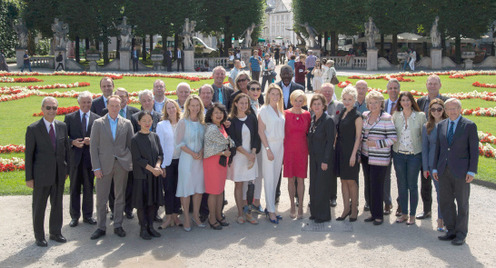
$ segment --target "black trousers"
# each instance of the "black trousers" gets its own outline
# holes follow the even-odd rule
[[[55,71],[58,71],[60,67],[63,71],[64,70],[64,66],[62,62],[58,63],[58,64]]]
[[[364,176],[364,180],[365,188],[368,189],[369,203],[370,210],[372,215],[372,218],[382,220],[383,218],[384,181],[386,174],[387,166],[368,165],[368,157],[362,156],[361,160]]]
[[[432,180],[430,176],[426,179],[423,175],[423,167],[421,170],[421,187],[420,191],[421,197],[423,204],[423,208],[424,214],[430,212],[431,212],[432,204]]]
[[[176,193],[178,180],[178,169],[179,159],[173,159],[170,165],[166,167],[166,176],[163,183],[165,196],[165,207],[166,215],[179,214],[181,210],[180,198],[176,197]]]
[[[309,188],[310,202],[310,213],[312,217],[316,220],[328,221],[331,220],[331,212],[329,198],[330,200],[330,194],[328,190],[330,187],[330,182],[329,178],[330,172],[330,168],[325,171],[321,169],[321,165],[322,161],[318,161],[321,159],[316,159],[310,155],[309,167],[310,165],[310,184]],[[300,204],[301,207],[304,204]]]
[[[71,169],[70,176],[70,214],[72,219],[79,219],[81,216],[81,209],[82,211],[83,218],[89,218],[93,216],[94,201],[93,197],[94,183],[94,174],[90,166],[87,166],[83,161],[78,166]],[[81,185],[82,187],[82,203],[82,207],[81,204]]]
[[[34,186],[33,193],[32,210],[33,224],[35,239],[42,240],[40,239],[45,239],[44,223],[46,207],[48,199],[49,197],[51,207],[49,221],[49,233],[54,235],[61,234],[62,222],[63,224],[62,202],[64,187],[64,180],[58,177],[55,184],[48,186]]]
[[[151,205],[153,206],[145,206],[142,208],[138,208],[137,211],[138,218],[141,228],[147,228],[152,227],[153,229],[153,222],[155,211],[157,210],[157,206],[155,205]]]
[[[252,71],[252,79],[258,81],[259,81],[260,75],[260,71]]]
[[[133,173],[132,171],[128,173],[128,179],[126,188],[125,199],[125,203],[124,212],[127,214],[132,214],[133,210],[132,203],[133,181]],[[109,207],[112,212],[114,211],[114,203],[115,199],[114,188],[114,183],[112,180],[109,196]]]
[[[138,71],[139,61],[138,59],[133,59],[132,61],[133,67],[133,71]]]
[[[180,69],[180,64],[182,67],[181,69],[184,73],[184,58],[179,58],[175,61],[177,61],[177,71],[181,70]]]
[[[470,183],[466,183],[464,179],[456,178],[453,176],[448,165],[443,173],[439,177],[440,207],[444,222],[448,231],[448,234],[456,234],[457,237],[461,239],[465,239],[468,233],[469,207],[470,187]]]

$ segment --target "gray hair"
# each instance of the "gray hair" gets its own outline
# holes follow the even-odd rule
[[[390,83],[397,83],[398,87],[399,90],[401,87],[400,82],[397,80],[399,79],[393,78],[389,80],[387,84],[387,87],[389,87]]]
[[[91,99],[93,98],[93,94],[91,92],[87,91],[82,91],[84,92],[79,93],[77,100],[78,102],[82,100],[81,99],[85,98],[89,98]]]
[[[57,104],[58,106],[58,102],[56,98],[49,96],[45,97],[44,97],[42,101],[42,107],[44,107],[46,101],[51,100],[55,101]]]
[[[140,92],[139,93],[138,98],[141,103],[141,101],[143,96],[145,95],[149,95],[153,100],[154,96],[153,98],[153,92],[151,90],[147,89],[144,90]]]
[[[222,66],[217,66],[213,69],[212,74],[213,74],[218,70],[222,70],[225,74],[226,72],[226,71],[224,67]]]
[[[178,84],[176,88],[177,91],[180,87],[187,87],[190,92],[191,90],[191,88],[189,84],[185,82],[182,82]]]
[[[202,88],[208,88],[210,90],[212,94],[214,94],[214,90],[213,87],[209,84],[205,84],[203,85],[199,88],[199,92],[197,93],[201,94]]]
[[[462,106],[462,105],[460,100],[455,98],[450,98],[446,100],[444,104],[445,104],[446,107],[449,103],[456,103],[461,110]]]

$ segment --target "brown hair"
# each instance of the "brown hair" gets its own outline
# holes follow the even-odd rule
[[[248,102],[248,105],[250,105],[250,99],[248,95],[244,93],[240,93],[234,98],[233,102],[229,116],[230,118],[234,118],[238,116],[238,109],[236,105],[234,104],[237,104],[241,98],[247,98]],[[247,115],[251,113],[249,106],[247,110],[245,113]]]
[[[412,110],[419,112],[421,111],[411,92],[407,91],[404,91],[400,93],[396,107],[396,111],[402,111],[403,109],[403,107],[401,105],[401,98],[405,96],[411,101],[412,105]]]
[[[435,118],[433,117],[431,112],[430,109],[431,109],[433,105],[439,105],[443,107],[442,118],[442,119],[446,119],[448,117],[445,110],[443,109],[445,108],[444,101],[440,99],[436,98],[437,99],[432,100],[429,105],[428,118],[426,125],[427,134],[430,134],[431,132],[434,128],[436,124],[435,122]]]
[[[323,106],[323,111],[326,111],[327,109],[326,100],[325,96],[319,93],[317,93],[313,95],[310,102],[310,107],[312,107],[313,103],[316,101],[320,100],[322,102]]]

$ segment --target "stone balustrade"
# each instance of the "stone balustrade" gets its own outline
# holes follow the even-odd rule
[[[34,68],[55,68],[55,61],[53,56],[51,57],[44,57],[32,56],[31,59],[31,67]]]
[[[216,67],[217,66],[223,66],[224,68],[228,68],[228,57],[216,57],[214,58],[194,58],[194,67],[195,69],[199,67],[202,68],[206,67],[205,66],[205,61],[207,61],[210,70]]]
[[[341,68],[362,69],[366,69],[367,67],[367,58],[365,57],[359,57],[355,56],[349,59],[348,63],[346,59],[347,57],[345,56],[330,56],[332,57],[327,57],[334,61],[334,67],[337,69]]]

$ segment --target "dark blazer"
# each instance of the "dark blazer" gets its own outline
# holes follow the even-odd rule
[[[154,132],[156,132],[156,128],[161,119],[161,115],[158,113],[154,111],[152,114],[152,118],[153,122],[152,123],[152,127],[151,131]],[[134,132],[135,133],[137,133],[141,128],[139,124],[138,123],[138,114],[140,113],[133,113],[131,117],[131,122],[133,126]]]
[[[127,105],[126,108],[126,119],[131,120],[132,120],[132,115],[140,111],[139,109],[132,106]],[[106,108],[104,108],[102,112],[103,112],[103,115],[100,116],[102,116],[107,114],[108,113],[108,109]]]
[[[310,156],[318,161],[318,162],[333,165],[334,161],[334,150],[333,148],[336,131],[334,120],[328,114],[324,113],[315,123],[315,115],[312,116],[312,124],[308,136],[308,147]],[[330,169],[334,169],[331,165]]]
[[[104,108],[105,109],[106,109],[105,102],[103,96],[100,96],[92,101],[92,105],[90,109],[91,112],[95,113],[100,116],[103,116],[107,112],[103,113]]]
[[[87,131],[85,136],[83,136],[83,132],[81,121],[80,110],[66,115],[64,121],[67,126],[68,136],[69,136],[70,154],[70,165],[73,169],[78,166],[82,158],[84,150],[89,155],[89,146],[85,145],[81,148],[79,148],[72,146],[73,140],[86,137],[90,137],[93,121],[101,117],[96,114],[90,111],[89,114]],[[86,159],[89,168],[91,166],[91,158]]]
[[[424,112],[428,112],[425,110],[429,107],[427,106],[431,103],[428,100],[428,96],[424,96],[418,99],[417,100],[417,104],[418,104],[421,111]],[[448,97],[441,95],[439,95],[439,98],[445,102],[448,98]],[[426,113],[427,118],[428,117],[428,113]]]
[[[224,84],[221,88],[221,90],[223,98],[223,103],[225,106],[230,108],[231,106],[230,99],[231,101],[231,96],[234,92],[233,90],[225,85]],[[218,88],[214,85],[211,86],[214,88],[214,93],[213,97],[212,102],[219,102],[219,93]]]
[[[304,91],[304,87],[294,82],[291,82],[290,86],[290,90],[289,95],[294,91],[299,89]],[[292,105],[288,98],[288,105],[284,104],[284,110],[291,108],[292,108]],[[284,82],[280,81],[276,84],[282,89],[283,87],[283,83]]]
[[[248,115],[247,120],[242,121],[235,117],[231,119],[231,124],[227,131],[228,134],[234,142],[236,148],[242,145],[243,141],[242,140],[242,131],[243,125],[246,125],[250,131],[250,147],[251,149],[255,148],[257,154],[260,150],[261,146],[261,142],[260,138],[258,134],[258,121],[254,113]]]
[[[50,138],[43,119],[41,119],[27,127],[25,139],[26,144],[25,155],[25,169],[26,181],[34,180],[34,187],[44,187],[56,184],[56,178],[62,179],[59,183],[63,182],[68,174],[69,170],[69,163],[68,159],[69,149],[69,143],[66,124],[58,120],[54,120],[55,131],[56,135],[56,150],[54,151]]]
[[[479,142],[477,131],[477,127],[475,123],[463,117],[461,117],[456,127],[453,138],[452,145],[448,144],[447,137],[447,133],[449,125],[449,119],[446,119],[440,122],[437,126],[437,137],[436,152],[435,154],[433,168],[437,169],[439,175],[442,175],[448,166],[454,177],[465,180],[467,172],[472,172],[477,173],[478,160],[479,154],[478,144]]]

